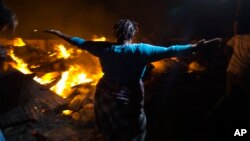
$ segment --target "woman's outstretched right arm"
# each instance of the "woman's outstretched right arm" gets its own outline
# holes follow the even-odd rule
[[[45,32],[55,35],[72,44],[76,46],[82,46],[82,44],[83,44],[85,40],[80,38],[75,39],[76,37],[66,34],[65,34],[60,31],[52,29],[48,30],[45,30]]]
[[[106,42],[101,42],[103,41],[98,42],[92,41],[87,41],[81,38],[73,36],[66,34],[63,33],[57,30],[51,29],[49,30],[45,30],[45,32],[55,35],[59,37],[73,45],[78,47],[79,48],[84,49],[88,51],[92,54],[96,56],[98,56],[103,53],[106,46],[110,45],[110,43]]]

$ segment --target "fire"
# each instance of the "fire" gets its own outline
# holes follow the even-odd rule
[[[11,63],[11,66],[19,70],[20,71],[25,74],[30,74],[33,73],[29,70],[28,66],[29,65],[22,60],[24,59],[21,59],[15,56],[14,51],[12,48],[9,53],[10,57],[17,63]],[[16,47],[22,47],[26,45],[24,42],[21,38],[15,38],[13,41],[13,46]]]
[[[63,110],[62,114],[63,113],[65,115],[70,115],[74,112],[71,110]]]
[[[26,45],[22,39],[20,38],[15,38],[13,41],[13,46],[18,47],[22,47]]]
[[[11,49],[9,54],[11,57],[16,63],[11,63],[12,67],[15,68],[25,74],[30,74],[33,73],[29,70],[28,65],[27,63],[26,63],[21,59],[15,56],[13,49]]]
[[[54,81],[56,77],[58,77],[60,74],[57,72],[50,72],[52,73],[47,73],[40,78],[36,76],[33,78],[34,80],[41,84],[48,84]]]
[[[66,98],[66,93],[70,93],[69,92],[67,88],[67,84],[66,82],[69,76],[69,72],[67,71],[62,73],[62,77],[61,79],[55,86],[51,87],[52,92],[53,91],[64,98]]]
[[[197,72],[201,72],[205,70],[205,67],[200,64],[196,61],[191,62],[188,66],[188,73]]]
[[[63,70],[56,70],[49,72],[44,72],[45,74],[37,76],[36,75],[33,79],[37,82],[43,85],[48,85],[50,89],[51,90],[60,96],[64,98],[67,98],[73,91],[75,86],[82,84],[90,83],[91,85],[95,85],[102,76],[103,74],[102,72],[98,73],[90,74],[85,71],[84,66],[78,59],[77,57],[81,57],[82,53],[86,53],[81,50],[72,48],[71,49],[67,49],[63,44],[60,44],[56,45],[52,48],[53,52],[48,50],[48,54],[47,58],[51,58],[51,60],[57,60],[64,59],[66,64]],[[12,64],[12,66],[20,71],[25,74],[29,74],[34,73],[30,70],[35,69],[40,69],[38,68],[42,66],[42,64],[38,65],[30,64],[27,63],[22,59],[18,57],[14,54],[14,49],[10,50],[10,56],[16,63]],[[25,46],[25,45],[24,41],[20,38],[16,38],[13,42],[14,47],[20,47]],[[96,38],[92,40],[99,41],[105,41],[106,37]],[[78,55],[73,55],[73,53],[75,53]]]
[[[57,51],[58,49],[57,58],[61,58],[68,59],[69,58],[71,54],[70,51],[67,50],[63,44],[60,44],[56,46]]]
[[[72,65],[74,66],[70,66],[70,68],[66,71],[63,72],[61,76],[62,77],[61,79],[55,86],[51,87],[51,90],[55,92],[59,95],[65,98],[72,92],[72,87],[73,87],[80,84],[85,83],[92,82],[93,80],[89,78],[87,78],[86,74],[82,72],[82,71],[81,67],[77,65]]]
[[[92,41],[106,41],[106,37],[102,36],[103,37],[98,37],[94,35],[92,39]]]

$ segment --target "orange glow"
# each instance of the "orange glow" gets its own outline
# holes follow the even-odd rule
[[[74,112],[71,110],[64,110],[61,112],[65,115],[70,115]]]
[[[28,65],[27,63],[26,63],[21,59],[15,56],[13,49],[11,49],[9,54],[11,57],[16,63],[11,63],[12,67],[15,68],[25,74],[30,74],[33,73],[29,70]]]
[[[153,72],[156,73],[162,73],[166,71],[166,63],[162,60],[160,61],[152,62],[152,63],[154,67]]]
[[[69,50],[66,49],[64,45],[60,44],[56,46],[57,52],[57,58],[61,58],[68,59],[69,58],[71,54]]]
[[[201,72],[205,70],[205,67],[201,65],[196,61],[191,62],[188,66],[188,73],[197,72]]]
[[[106,37],[102,36],[102,37],[93,36],[92,41],[106,41]]]
[[[69,76],[69,72],[67,71],[66,71],[62,73],[62,77],[61,79],[55,86],[51,87],[52,92],[53,91],[62,97],[64,98],[68,97],[65,95],[67,94],[71,91],[68,91],[69,89],[68,90],[66,85],[68,84],[66,82]]]
[[[47,85],[52,84],[49,89],[51,90],[60,96],[64,98],[66,98],[72,93],[74,88],[72,87],[82,84],[86,83],[90,83],[91,85],[95,85],[102,76],[104,74],[101,72],[92,74],[87,72],[84,68],[84,65],[79,62],[78,60],[82,55],[82,53],[87,53],[75,48],[67,49],[63,44],[59,44],[54,46],[53,47],[54,52],[50,51],[48,52],[48,56],[52,61],[54,60],[61,59],[61,58],[65,59],[65,66],[63,70],[62,71],[58,70],[56,70],[49,72],[44,72],[45,74],[41,76],[35,76],[33,79],[37,82],[43,85]],[[11,58],[16,62],[11,64],[13,65],[12,66],[20,71],[25,74],[29,74],[34,73],[29,69],[35,69],[33,68],[39,69],[39,67],[44,65],[31,65],[29,66],[27,62],[24,62],[24,60],[15,56],[14,51],[15,50],[10,50],[10,54]],[[16,42],[14,40],[12,44],[20,46],[22,45],[18,43],[17,41],[22,41],[21,37],[20,39],[16,39],[15,38]],[[76,53],[77,55],[73,55],[71,54]],[[70,62],[66,60],[71,59]],[[52,71],[53,69],[53,65],[51,69]],[[103,37],[102,40],[104,39]]]
[[[47,73],[40,78],[36,76],[33,78],[34,80],[41,84],[47,84],[51,83],[54,79],[60,75],[58,72],[50,72],[52,73]]]
[[[13,46],[18,47],[22,47],[26,45],[22,39],[20,38],[15,38],[13,41]]]
[[[65,98],[69,96],[70,95],[72,91],[72,87],[73,87],[79,84],[91,82],[94,81],[90,78],[87,78],[85,73],[83,73],[83,70],[81,70],[80,66],[74,65],[76,66],[70,66],[70,68],[66,71],[62,73],[61,77],[62,77],[61,79],[55,86],[51,87],[51,90],[55,92],[59,95]]]

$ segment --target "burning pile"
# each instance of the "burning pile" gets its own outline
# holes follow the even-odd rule
[[[85,84],[95,85],[99,79],[102,75],[101,69],[98,60],[85,51],[78,49],[74,47],[67,48],[64,44],[54,44],[43,49],[38,47],[33,47],[25,44],[21,38],[16,38],[13,42],[13,46],[9,53],[10,56],[15,62],[10,63],[12,67],[15,68],[25,74],[34,74],[34,80],[43,85],[62,97],[66,98],[72,94],[75,87]],[[92,39],[94,40],[103,41],[107,39],[104,37]]]

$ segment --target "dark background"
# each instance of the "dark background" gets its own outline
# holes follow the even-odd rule
[[[140,31],[138,36],[138,40],[141,41],[157,43],[163,43],[170,39],[182,39],[187,40],[194,39],[219,37],[227,37],[233,35],[233,31],[232,29],[236,6],[235,0],[146,0],[105,0],[37,0],[4,0],[16,13],[19,20],[19,24],[17,28],[16,36],[20,36],[26,38],[54,38],[40,32],[34,33],[33,29],[40,29],[53,28],[61,30],[67,33],[89,39],[94,35],[101,36],[105,36],[112,40],[112,29],[114,22],[122,18],[128,18],[139,23]]]

